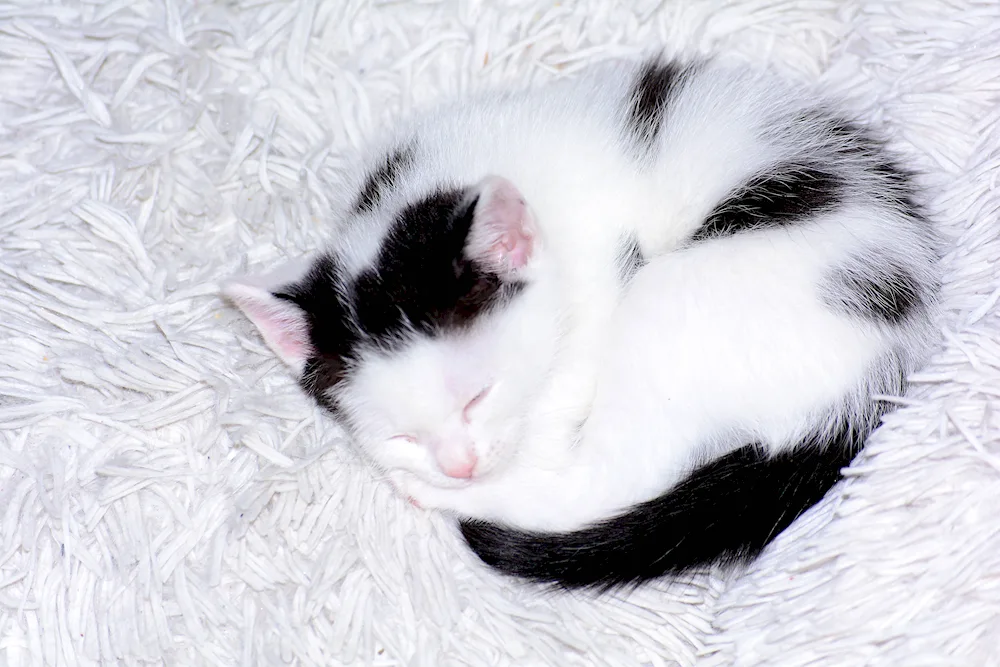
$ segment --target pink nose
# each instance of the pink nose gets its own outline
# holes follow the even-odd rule
[[[444,474],[450,477],[458,479],[469,479],[473,477],[475,467],[478,462],[477,457],[474,452],[468,451],[466,457],[457,461],[451,461],[446,464],[441,464],[441,469]]]

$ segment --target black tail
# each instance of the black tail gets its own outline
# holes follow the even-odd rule
[[[606,589],[627,586],[717,562],[730,563],[746,562],[756,557],[771,540],[820,499],[841,478],[841,470],[849,464],[878,420],[869,427],[844,426],[823,436],[811,437],[792,449],[770,457],[760,447],[750,444],[697,468],[689,476],[661,496],[638,505],[620,515],[574,532],[549,534],[525,531],[478,521],[463,521],[460,526],[465,540],[482,561],[503,573],[560,587]]]

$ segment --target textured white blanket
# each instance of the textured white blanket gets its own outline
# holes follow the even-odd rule
[[[1000,230],[1000,1],[759,0],[382,2],[358,0],[10,0],[0,6],[0,613],[0,665],[862,665],[1000,665]],[[375,130],[417,105],[487,84],[563,76],[591,61],[656,49],[725,52],[824,82],[869,120],[886,126],[899,150],[921,171],[933,217],[947,239],[943,347],[833,495],[792,528],[745,574],[707,573],[606,599],[540,593],[492,575],[467,554],[447,522],[407,506],[358,462],[335,427],[299,392],[247,323],[215,295],[218,281],[243,270],[265,268],[322,243],[343,157]]]

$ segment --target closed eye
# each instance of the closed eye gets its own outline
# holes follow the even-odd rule
[[[392,440],[414,444],[416,444],[417,440],[414,436],[406,434],[398,434],[393,436],[388,439]]]
[[[471,411],[485,398],[491,387],[486,387],[470,400],[465,406],[462,413],[463,422],[467,424],[470,422],[471,415]]]

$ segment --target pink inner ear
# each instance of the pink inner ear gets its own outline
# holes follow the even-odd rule
[[[469,254],[497,272],[511,272],[525,267],[531,259],[535,248],[537,232],[533,218],[521,193],[509,180],[494,176],[486,179],[483,184],[479,202],[474,213],[473,228],[470,233]]]
[[[264,288],[246,283],[234,282],[225,286],[223,291],[257,327],[267,344],[283,361],[299,371],[314,353],[310,342],[308,323],[305,313],[296,305],[276,297]]]

